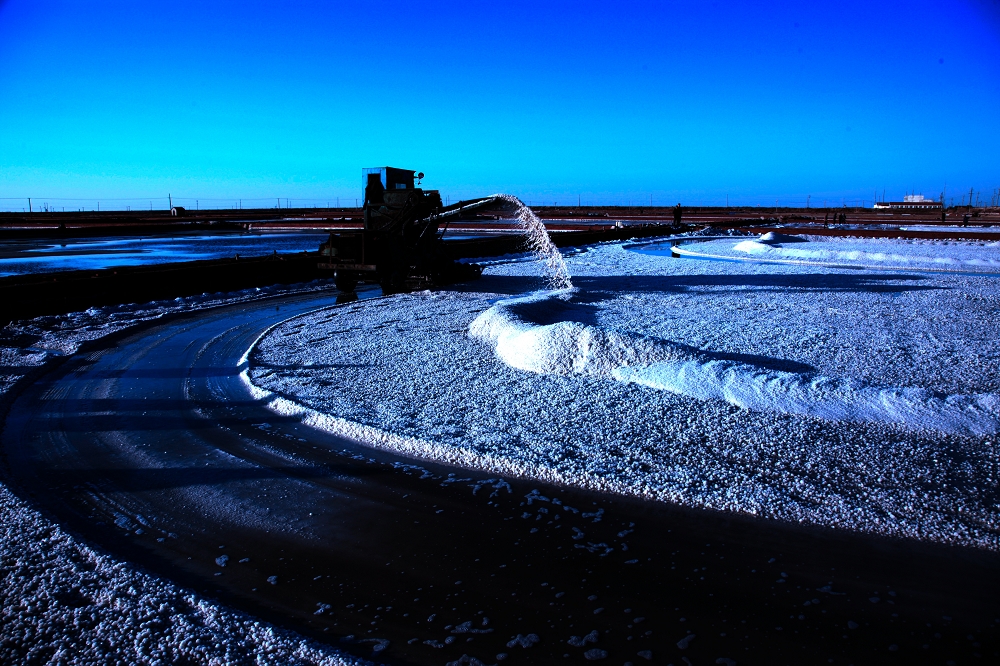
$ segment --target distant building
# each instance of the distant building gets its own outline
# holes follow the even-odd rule
[[[942,209],[943,206],[941,202],[925,199],[923,195],[905,195],[903,202],[877,202],[873,205],[875,209],[906,209],[929,210]]]
[[[176,206],[171,208],[171,216],[182,216],[185,214],[186,210],[184,207]]]

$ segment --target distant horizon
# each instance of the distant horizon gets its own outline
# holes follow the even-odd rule
[[[877,201],[902,201],[908,195],[923,195],[927,200],[942,201],[942,194],[947,207],[966,205],[980,202],[983,207],[1000,205],[1000,186],[982,189],[974,188],[953,192],[946,189],[933,194],[908,189],[902,193],[869,190],[866,197],[856,192],[851,196],[796,194],[776,195],[760,194],[741,197],[722,195],[684,200],[661,193],[647,194],[636,192],[615,195],[584,193],[532,198],[513,192],[503,192],[517,196],[529,205],[547,206],[618,207],[660,207],[677,205],[716,207],[777,207],[797,208],[870,207]],[[169,210],[171,201],[189,208],[223,209],[235,207],[249,208],[256,201],[256,208],[360,207],[364,196],[359,186],[354,194],[305,197],[268,196],[246,197],[164,195],[156,196],[88,197],[22,197],[0,196],[0,212],[27,211],[29,198],[36,212],[48,203],[54,209],[96,209],[101,202],[110,206],[106,210],[126,210],[125,205],[134,210]],[[440,191],[445,202],[473,199],[502,192],[486,191],[456,196],[424,180],[421,188]],[[289,201],[298,202],[303,205],[288,205]]]
[[[1000,134],[994,130],[1000,101],[1000,1],[844,3],[829,7],[772,1],[750,7],[738,2],[647,2],[551,4],[512,2],[499,7],[464,3],[348,5],[212,2],[133,3],[114,0],[81,4],[59,0],[0,0],[0,211],[27,208],[27,200],[66,209],[115,202],[138,208],[173,198],[187,203],[283,200],[318,202],[357,199],[362,167],[387,164],[426,172],[425,185],[456,201],[506,191],[526,201],[612,205],[716,205],[817,207],[920,193],[957,204],[972,190],[987,200],[1000,185]]]
[[[107,207],[103,210],[126,210],[125,205],[134,210],[169,210],[171,204],[196,209],[260,208],[340,208],[361,207],[363,196],[297,197],[193,197],[168,195],[155,197],[88,198],[80,197],[0,197],[0,212],[15,212],[19,209],[27,210],[30,201],[35,213],[45,206],[60,210],[97,209],[101,201],[107,206],[124,206],[119,208]],[[522,200],[529,205],[584,207],[667,207],[677,205],[719,207],[745,207],[774,206],[792,208],[869,207],[875,202],[884,201],[902,202],[906,196],[919,195],[930,201],[941,202],[941,195],[928,195],[917,192],[908,192],[898,196],[880,192],[876,198],[856,198],[840,197],[818,198],[811,195],[770,199],[765,195],[742,201],[728,198],[718,203],[707,200],[674,201],[653,196],[650,200],[637,195],[613,201],[588,201],[581,195],[559,199]],[[982,207],[1000,206],[1000,187],[982,191],[971,191],[971,202],[983,201]],[[944,197],[948,207],[966,205],[970,200],[970,191]],[[463,197],[453,197],[442,191],[442,197],[446,204],[498,193],[492,192]],[[431,186],[423,186],[429,190],[439,189]]]
[[[87,206],[64,205],[65,199],[31,199],[32,210],[28,210],[27,199],[22,207],[4,207],[0,201],[0,213],[114,212],[167,212],[173,206],[194,212],[199,210],[208,211],[241,209],[252,210],[362,209],[362,198],[340,198],[301,199],[277,198],[245,199],[190,199],[183,197],[161,197],[95,200],[72,199],[68,202],[87,202]],[[586,208],[671,208],[678,204],[684,207],[734,209],[746,208],[812,210],[828,210],[840,208],[874,208],[874,202],[904,203],[904,197],[869,200],[808,200],[804,203],[797,203],[793,200],[759,203],[725,202],[721,204],[697,201],[664,203],[637,199],[627,203],[589,203],[585,201],[523,201],[530,207]],[[972,205],[976,208],[995,208],[1000,206],[1000,188],[996,188],[989,193],[973,193]],[[969,205],[969,193],[962,197],[950,198],[943,208],[963,208]],[[443,197],[445,205],[456,203],[459,199]],[[925,197],[924,201],[940,203],[940,198]],[[148,201],[148,208],[140,204],[144,201]],[[123,201],[134,202],[127,205]]]
[[[359,191],[359,196],[297,197],[193,197],[168,195],[155,197],[62,198],[54,197],[0,197],[0,212],[49,212],[170,210],[173,205],[195,210],[345,208],[361,208],[364,194]],[[873,208],[876,202],[903,202],[906,197],[917,195],[928,201],[945,203],[945,208],[973,205],[977,207],[1000,207],[1000,187],[983,191],[973,190],[950,196],[943,192],[933,196],[911,191],[898,196],[886,192],[872,193],[875,198],[815,197],[810,195],[769,198],[764,195],[745,200],[738,200],[727,197],[721,202],[706,200],[675,201],[651,195],[648,200],[639,195],[627,196],[616,201],[585,200],[582,194],[572,197],[535,200],[521,198],[528,206],[589,207],[644,207],[659,208],[676,206],[731,208],[764,207],[815,209],[840,208]],[[446,192],[441,192],[444,205],[499,193],[492,192],[463,197],[452,197]],[[428,190],[438,189],[425,183],[418,186]]]

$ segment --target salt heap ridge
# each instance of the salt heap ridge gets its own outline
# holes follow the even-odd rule
[[[476,317],[469,327],[469,335],[493,346],[499,358],[510,367],[539,374],[598,376],[705,400],[722,400],[745,409],[824,418],[830,420],[885,422],[955,434],[983,436],[1000,432],[1000,396],[993,393],[945,394],[918,387],[878,387],[850,378],[829,377],[817,372],[789,372],[736,361],[715,353],[634,332],[614,330],[576,321],[558,321],[546,324],[539,322],[558,318],[561,310],[571,310],[576,288],[536,292],[522,297],[499,300]]]

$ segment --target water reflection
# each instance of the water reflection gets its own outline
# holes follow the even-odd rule
[[[0,276],[75,270],[92,270],[124,266],[146,265],[231,257],[237,254],[244,257],[315,251],[326,238],[326,234],[289,232],[256,234],[224,233],[179,236],[135,237],[107,237],[83,239],[33,239],[0,241]]]

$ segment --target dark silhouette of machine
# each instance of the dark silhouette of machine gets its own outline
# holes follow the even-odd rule
[[[364,230],[333,232],[320,249],[320,269],[335,271],[335,285],[343,292],[352,293],[359,280],[377,280],[385,293],[393,293],[422,286],[446,284],[478,278],[482,271],[478,265],[457,263],[445,257],[443,234],[451,220],[458,219],[479,209],[500,204],[496,196],[461,202],[445,207],[438,191],[416,188],[424,174],[413,171],[389,167],[363,168],[364,202]]]

